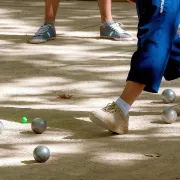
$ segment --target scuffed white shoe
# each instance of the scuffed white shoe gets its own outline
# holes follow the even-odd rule
[[[129,115],[125,115],[119,106],[114,102],[112,102],[102,109],[95,111],[90,113],[89,117],[91,121],[104,128],[110,131],[111,132],[119,134],[124,134],[128,133],[129,117]]]

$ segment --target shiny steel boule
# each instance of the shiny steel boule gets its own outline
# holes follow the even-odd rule
[[[171,103],[175,101],[176,97],[176,96],[175,92],[171,89],[165,89],[162,93],[162,99],[164,103]]]
[[[32,121],[31,125],[31,129],[37,134],[41,134],[46,130],[47,126],[47,125],[46,121],[40,118],[36,118]]]
[[[162,118],[164,122],[170,124],[176,121],[177,117],[177,112],[174,110],[170,108],[168,108],[164,110],[162,114]]]
[[[50,155],[50,150],[45,146],[38,146],[34,149],[33,154],[34,158],[36,161],[41,163],[45,162],[49,159]]]

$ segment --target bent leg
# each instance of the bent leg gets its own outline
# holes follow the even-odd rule
[[[138,38],[138,46],[137,51],[133,54],[131,62],[131,68],[127,80],[140,83],[146,85],[144,90],[156,93],[160,86],[162,78],[164,75],[172,47],[173,42],[176,35],[179,23],[178,18],[179,20],[180,0],[173,1],[167,0],[162,1],[156,0],[137,0],[136,3],[139,17],[138,32],[137,36]]]

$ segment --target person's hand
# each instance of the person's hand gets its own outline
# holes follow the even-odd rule
[[[135,1],[133,0],[126,0],[131,3],[135,3]]]

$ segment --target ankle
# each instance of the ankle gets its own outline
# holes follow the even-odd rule
[[[116,104],[119,105],[120,109],[121,108],[125,115],[127,115],[131,107],[130,105],[121,98],[120,97],[116,100]]]
[[[108,20],[101,23],[105,26],[109,26],[115,22],[112,20]]]
[[[49,21],[45,20],[44,23],[44,25],[48,25],[49,24],[53,26],[55,26],[55,22],[53,21]]]

